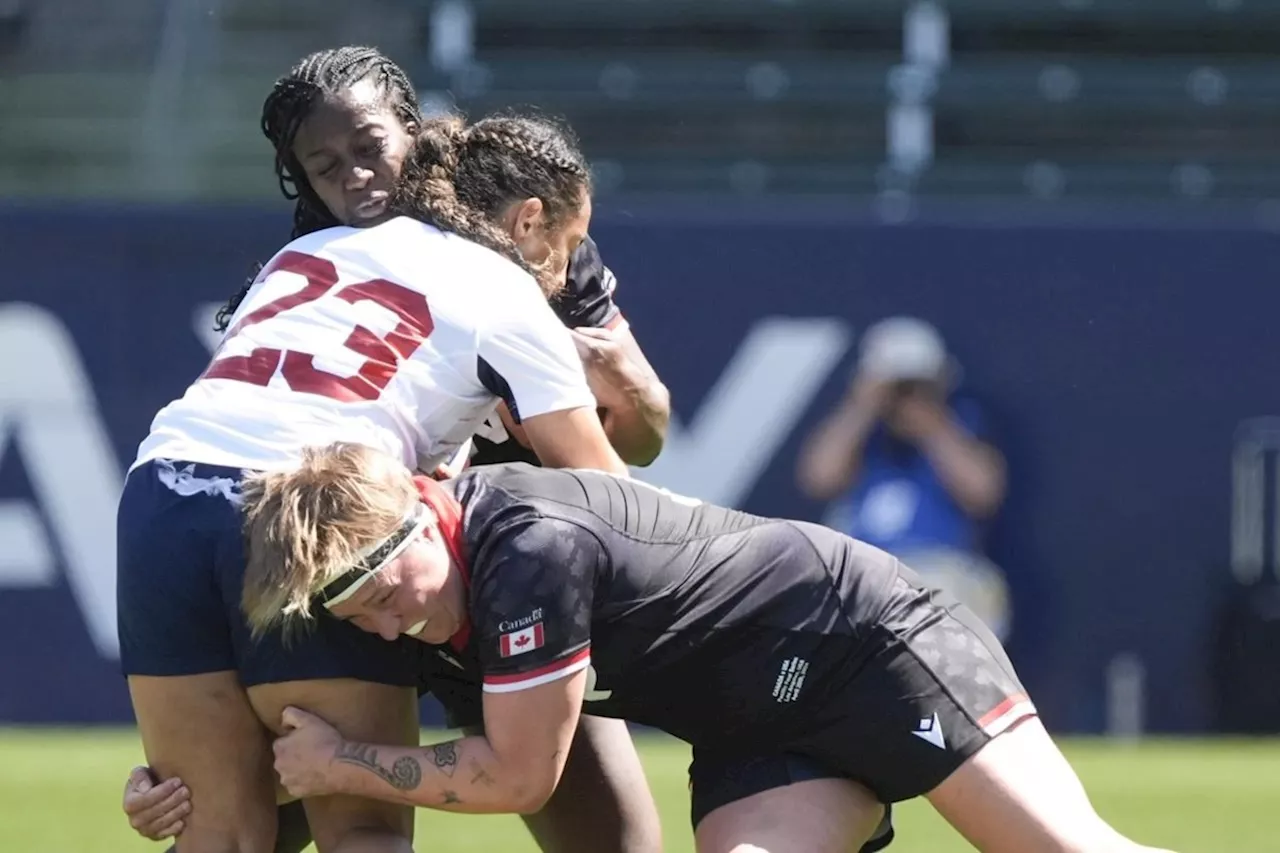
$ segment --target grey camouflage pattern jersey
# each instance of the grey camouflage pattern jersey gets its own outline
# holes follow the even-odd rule
[[[597,472],[544,470],[517,464],[474,469],[447,485],[463,504],[463,541],[470,565],[470,642],[480,663],[486,690],[505,691],[549,680],[568,667],[591,667],[593,689],[586,711],[653,725],[685,739],[706,744],[802,728],[805,708],[816,708],[846,677],[864,633],[889,606],[898,563],[886,554],[819,526],[764,518],[672,496],[646,484]],[[784,701],[778,697],[780,672],[795,658],[804,662],[804,673],[787,678]]]

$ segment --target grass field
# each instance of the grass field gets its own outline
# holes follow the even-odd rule
[[[1119,828],[1148,843],[1188,853],[1248,853],[1280,850],[1280,741],[1151,741],[1133,747],[1083,740],[1066,742],[1065,748],[1087,785],[1099,810]],[[0,850],[16,853],[63,853],[162,850],[157,846],[132,836],[118,810],[124,776],[141,755],[132,730],[89,730],[0,730]],[[417,849],[426,853],[460,853],[474,851],[513,853],[534,850],[516,818],[459,816],[423,811],[419,815]],[[662,810],[668,853],[693,851],[687,824],[686,747],[667,738],[645,737],[640,743],[650,780]],[[899,834],[892,853],[944,853],[969,849],[924,804],[912,803],[899,809]]]

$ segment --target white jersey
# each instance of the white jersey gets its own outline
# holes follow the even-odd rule
[[[348,440],[381,449],[427,471],[456,453],[503,398],[518,418],[595,405],[570,333],[555,315],[531,276],[495,252],[406,217],[368,229],[332,228],[293,241],[271,260],[242,302],[208,368],[179,399],[159,411],[134,463],[161,458],[258,470],[284,468],[296,462],[303,447]]]

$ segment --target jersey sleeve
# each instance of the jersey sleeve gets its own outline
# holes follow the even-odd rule
[[[624,325],[625,321],[613,298],[616,287],[616,278],[610,269],[605,266],[595,242],[588,235],[572,254],[567,273],[566,288],[552,300],[552,307],[561,322],[570,328],[591,327],[614,329]]]
[[[503,304],[490,306],[491,315],[478,340],[477,376],[483,386],[506,402],[516,422],[541,414],[583,407],[596,407],[596,401],[588,386],[583,367],[569,332],[557,318],[541,293],[531,282],[521,282],[524,286],[511,288],[503,292]]]
[[[590,630],[595,580],[606,557],[598,539],[581,526],[560,520],[540,517],[510,522],[474,556],[469,618],[480,655],[484,692],[515,692],[548,683],[587,668],[590,663]]]

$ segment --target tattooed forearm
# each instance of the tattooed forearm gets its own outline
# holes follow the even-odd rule
[[[458,740],[411,747],[349,743],[343,743],[334,755],[335,762],[328,767],[335,777],[332,789],[346,794],[370,797],[448,811],[486,813],[518,811],[524,807],[523,789],[514,787],[510,768],[482,736],[470,736]]]
[[[493,778],[478,761],[473,760],[469,763],[473,772],[474,770],[474,775],[471,781],[472,785],[482,784],[488,787],[492,787],[496,783]]]
[[[397,759],[389,770],[379,765],[377,749],[367,744],[357,743],[344,743],[335,754],[335,760],[363,768],[377,775],[393,787],[399,790],[408,791],[417,788],[422,778],[421,766],[415,758],[408,756],[403,756]]]
[[[447,776],[452,777],[456,769],[458,758],[456,744],[451,741],[433,746],[430,751],[434,765]]]

